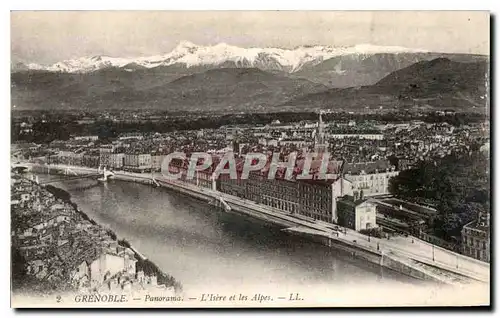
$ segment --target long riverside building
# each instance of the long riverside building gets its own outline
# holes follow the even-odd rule
[[[331,174],[337,174],[337,178],[328,180],[321,180],[316,177],[321,163],[319,159],[311,163],[312,179],[308,180],[295,179],[297,175],[302,172],[304,161],[298,160],[292,179],[288,180],[284,178],[284,170],[278,168],[275,179],[268,179],[269,164],[260,171],[252,171],[246,180],[241,178],[242,168],[242,161],[237,161],[237,178],[232,180],[228,174],[222,174],[214,181],[212,175],[219,161],[214,157],[212,166],[205,170],[196,172],[193,178],[187,178],[187,170],[189,163],[189,159],[184,160],[174,159],[170,162],[169,172],[175,174],[180,173],[180,180],[204,188],[212,189],[274,208],[289,213],[298,214],[318,220],[332,223],[336,223],[338,219],[336,209],[336,198],[341,196],[341,184],[340,171],[343,163],[339,161],[331,161],[328,166],[327,172]]]
[[[335,192],[335,180],[329,181],[309,180],[311,181],[301,180],[269,179],[264,175],[255,173],[250,175],[248,179],[229,179],[226,174],[217,180],[217,189],[221,192],[233,195],[281,210],[290,213],[295,213],[326,222],[337,222],[336,204],[334,192]]]

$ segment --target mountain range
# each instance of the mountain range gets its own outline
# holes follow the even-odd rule
[[[94,72],[83,74],[58,73],[41,71],[12,74],[12,102],[16,105],[29,105],[33,108],[87,108],[91,109],[108,108],[152,108],[198,110],[224,109],[229,110],[247,110],[264,109],[283,102],[291,97],[298,97],[306,92],[311,93],[326,90],[326,86],[298,78],[291,78],[253,68],[221,68],[185,76],[172,81],[167,77],[149,72],[131,73],[118,68],[108,68]]]
[[[400,70],[438,58],[444,58],[459,69],[482,63],[487,63],[489,57],[478,55],[437,53],[399,47],[389,47],[362,45],[341,48],[325,46],[304,46],[293,49],[267,48],[240,48],[222,43],[214,46],[199,46],[189,42],[181,42],[171,53],[150,57],[128,58],[115,58],[103,56],[86,57],[43,66],[31,63],[12,65],[11,80],[12,103],[20,108],[68,108],[83,107],[94,108],[105,107],[126,108],[141,107],[195,109],[233,109],[248,110],[263,109],[277,105],[298,106],[308,102],[324,107],[326,96],[359,96],[361,91],[364,99],[370,85],[383,93],[377,93],[378,98],[389,98],[380,81]],[[440,70],[445,73],[457,71],[446,67]],[[413,98],[413,92],[402,91],[403,95]],[[409,73],[417,70],[409,68]]]
[[[483,61],[465,63],[453,61],[447,58],[438,58],[430,61],[421,61],[391,73],[373,85],[340,89],[336,88],[304,95],[286,102],[281,106],[298,107],[305,107],[330,108],[349,110],[355,109],[406,108],[418,108],[425,109],[444,108],[460,110],[485,110],[488,92],[489,62]]]
[[[259,68],[263,70],[278,70],[288,72],[296,72],[304,66],[311,66],[333,57],[359,54],[424,52],[426,51],[393,46],[377,46],[366,44],[358,45],[351,47],[307,46],[303,46],[292,49],[270,48],[243,48],[222,43],[211,46],[200,46],[187,41],[182,41],[168,54],[145,57],[127,58],[120,58],[105,56],[84,57],[70,60],[61,61],[51,65],[42,65],[34,63],[18,63],[12,67],[16,70],[42,70],[55,72],[82,73],[94,71],[109,67],[117,67],[132,70],[139,68],[152,68],[176,65],[182,65],[188,68],[199,66],[208,66],[212,68],[223,65],[227,67]]]

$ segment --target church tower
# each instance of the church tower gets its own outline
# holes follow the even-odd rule
[[[314,147],[316,152],[321,153],[326,152],[328,149],[328,145],[325,141],[325,137],[324,126],[322,115],[322,111],[320,111],[319,114],[319,119],[315,136],[315,143]]]

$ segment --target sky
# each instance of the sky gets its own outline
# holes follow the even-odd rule
[[[213,45],[221,42],[242,47],[274,47],[291,48],[302,45],[352,46],[356,44],[391,45],[422,49],[439,52],[489,54],[489,13],[481,11],[323,11],[13,11],[11,15],[11,52],[12,62],[31,62],[45,64],[85,56],[106,55],[116,57],[136,57],[168,53],[181,41],[185,40],[200,45]]]

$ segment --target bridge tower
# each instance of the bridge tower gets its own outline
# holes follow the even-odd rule
[[[112,171],[108,171],[105,166],[101,171],[100,166],[97,172],[102,173],[103,176],[97,180],[101,181],[106,182],[108,178],[114,176],[114,173]]]
[[[64,174],[67,175],[73,174],[74,175],[78,175],[78,173],[77,173],[69,168],[70,167],[66,167],[64,170]]]

